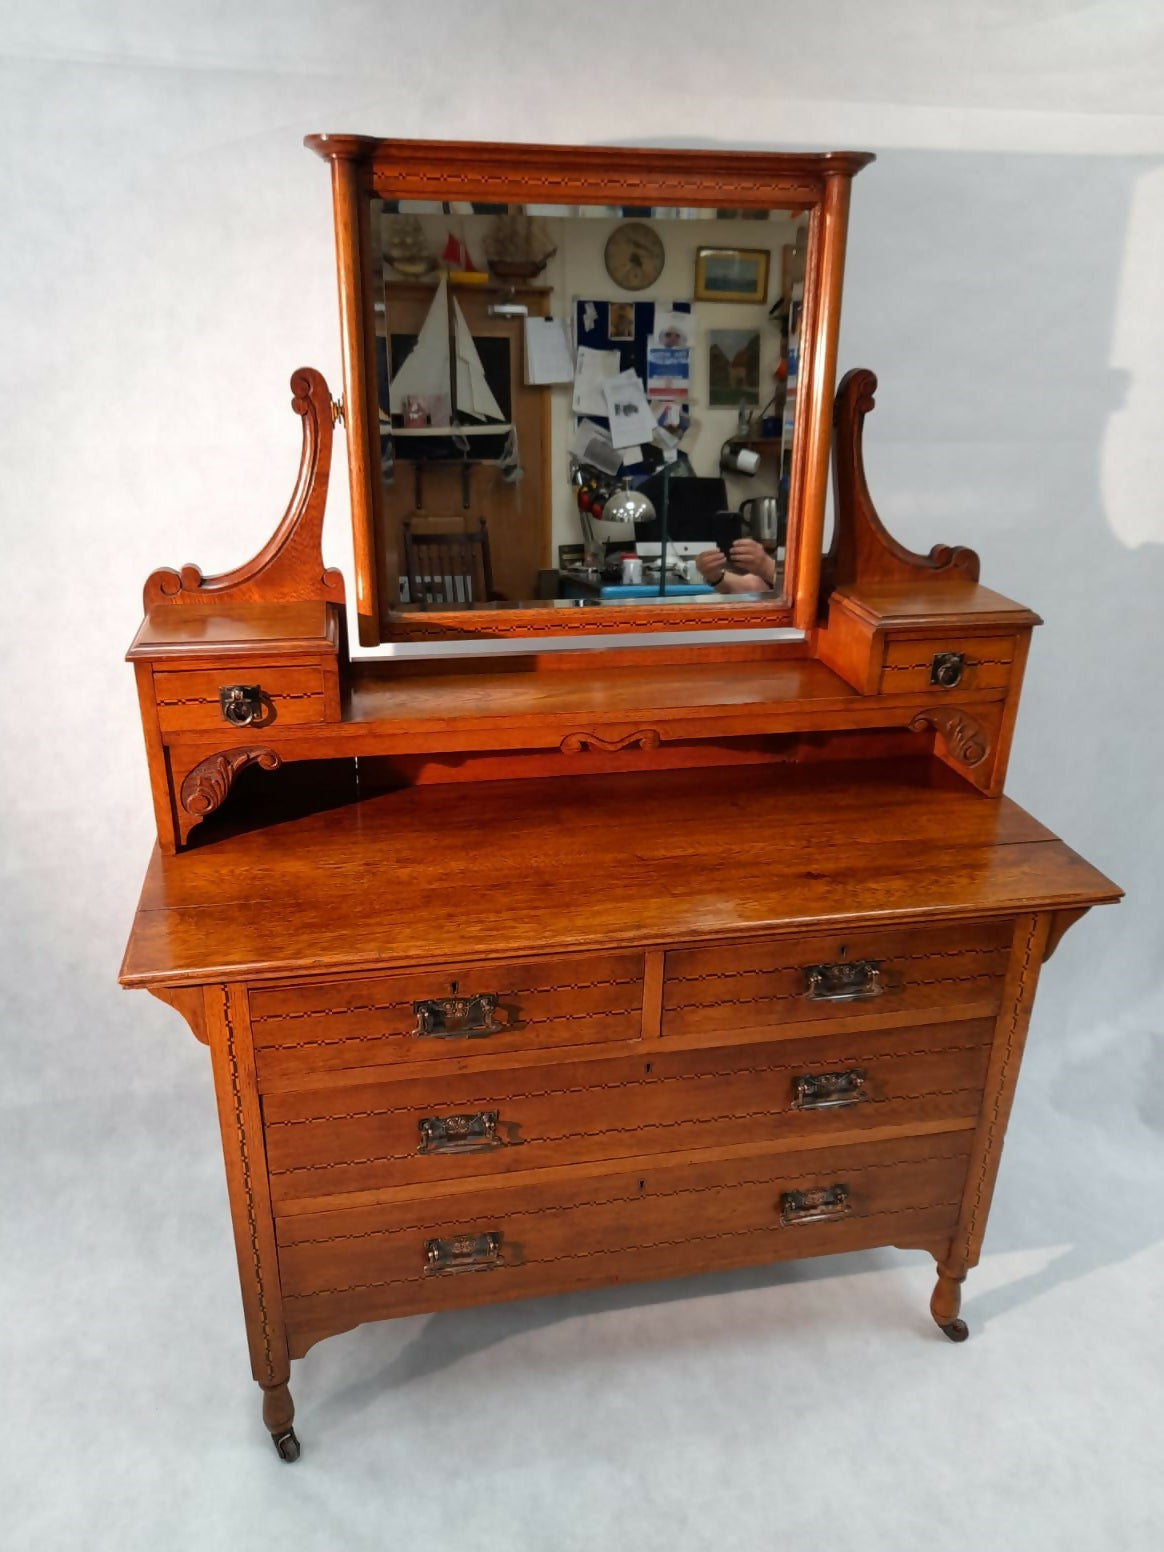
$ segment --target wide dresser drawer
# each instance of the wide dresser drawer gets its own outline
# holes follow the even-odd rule
[[[888,1024],[899,1018],[993,1016],[999,1008],[1013,930],[1010,920],[976,924],[921,928],[859,929],[832,935],[752,940],[667,951],[665,962],[661,1031],[664,1037],[743,1032],[794,1025],[842,1021],[855,1015],[874,1015]]]
[[[994,1025],[985,1019],[702,1050],[666,1049],[654,1041],[638,1055],[447,1076],[366,1082],[264,1094],[263,1111],[272,1200],[278,1204],[348,1193],[489,1177],[549,1167],[788,1139],[809,1139],[905,1126],[972,1125],[979,1111]]]
[[[307,1349],[315,1334],[370,1319],[558,1291],[891,1244],[940,1252],[957,1222],[972,1134],[954,1132],[887,1142],[754,1155],[711,1163],[680,1163],[517,1185],[494,1184],[464,1192],[420,1195],[391,1205],[276,1216],[283,1303],[294,1355]]]
[[[380,1063],[426,1061],[461,1055],[489,1055],[640,1039],[642,1032],[644,955],[640,952],[566,956],[525,962],[445,964],[443,968],[251,990],[250,1013],[260,1088],[267,1080]]]

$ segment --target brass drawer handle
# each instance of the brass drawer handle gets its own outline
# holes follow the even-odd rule
[[[783,1193],[780,1198],[781,1222],[787,1225],[829,1221],[846,1217],[851,1213],[847,1186],[839,1183],[832,1186]]]
[[[496,1135],[499,1116],[498,1110],[421,1119],[418,1124],[421,1137],[419,1152],[424,1154],[472,1153],[486,1151],[502,1146],[502,1140]]]
[[[869,960],[805,966],[805,996],[809,1001],[846,1002],[870,1000],[883,994],[885,990],[881,977],[881,962]]]
[[[818,1110],[851,1106],[863,1102],[868,1096],[865,1090],[865,1072],[859,1068],[841,1072],[800,1075],[792,1079],[792,1108],[804,1110]]]
[[[956,688],[962,680],[965,665],[965,654],[951,651],[935,653],[932,658],[930,680],[931,684],[945,688]]]
[[[416,1001],[412,1006],[418,1022],[413,1033],[417,1037],[448,1038],[484,1038],[503,1031],[508,1025],[497,1017],[497,994],[483,993],[467,997],[454,996]]]
[[[424,1257],[426,1276],[490,1270],[504,1265],[501,1258],[502,1235],[498,1230],[473,1235],[429,1239],[425,1244]]]
[[[261,721],[263,713],[263,699],[261,687],[257,685],[238,685],[223,686],[218,693],[223,719],[235,726],[247,726]]]

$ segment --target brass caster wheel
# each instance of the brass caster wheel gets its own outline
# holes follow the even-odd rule
[[[959,1343],[963,1342],[968,1338],[969,1332],[967,1324],[959,1318],[942,1325],[941,1329],[952,1342]]]
[[[273,1434],[272,1439],[275,1449],[281,1459],[289,1463],[297,1461],[300,1457],[301,1447],[293,1427],[278,1434]]]

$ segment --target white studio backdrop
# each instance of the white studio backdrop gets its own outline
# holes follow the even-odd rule
[[[340,392],[328,171],[300,142],[308,131],[661,145],[874,149],[880,158],[855,182],[839,365],[873,367],[881,382],[866,449],[873,496],[893,533],[913,547],[962,542],[980,551],[984,582],[1043,613],[1030,661],[1007,791],[1126,888],[1129,900],[1076,926],[1044,978],[1021,1092],[1043,1093],[1081,1155],[1093,1147],[1131,1194],[1159,1201],[1164,1120],[1161,611],[1164,569],[1164,15],[1154,0],[1079,6],[1060,0],[719,5],[678,0],[663,8],[543,3],[205,3],[0,3],[0,501],[5,581],[0,826],[1,1149],[8,1202],[23,1199],[43,1157],[59,1200],[81,1173],[107,1166],[125,1114],[127,1154],[150,1168],[150,1138],[174,1115],[200,1158],[213,1148],[205,1055],[167,1008],[115,989],[117,967],[152,834],[133,676],[122,660],[149,571],[194,559],[208,574],[249,557],[272,531],[292,487],[300,442],[287,382],[297,365],[317,365]],[[11,1242],[32,1268],[13,1295],[52,1308],[56,1240],[18,1215]],[[66,1385],[69,1363],[37,1365],[33,1329],[12,1316],[4,1333],[18,1379]],[[351,575],[343,450],[335,462],[324,548]],[[221,1188],[200,1165],[207,1245],[231,1275]],[[1159,1207],[1128,1228],[1110,1262],[1159,1253]],[[54,1445],[52,1411],[26,1438],[25,1489]],[[1147,1548],[1134,1518],[1105,1543],[1098,1508],[1082,1547]],[[42,1503],[38,1534],[12,1545],[63,1546],[62,1525]],[[241,1351],[231,1349],[229,1393],[247,1390]],[[684,1547],[709,1545],[710,1519],[691,1523]],[[171,1546],[209,1545],[186,1518]],[[147,1386],[151,1353],[137,1348],[137,1387]],[[113,1185],[91,1211],[118,1211]],[[1016,1207],[1013,1252],[1026,1248]],[[886,1544],[914,1546],[899,1525]]]

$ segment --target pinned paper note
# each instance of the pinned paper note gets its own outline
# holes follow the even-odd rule
[[[610,475],[617,473],[622,464],[622,456],[613,447],[609,433],[602,427],[584,418],[576,426],[571,443],[571,452],[580,462]]]
[[[603,384],[617,375],[620,367],[620,356],[618,350],[598,350],[585,346],[579,346],[574,376],[573,412],[577,415],[590,415],[607,416],[608,410],[603,393]]]
[[[559,320],[526,316],[525,321],[525,381],[528,386],[536,386],[572,382],[576,374],[568,344],[564,325]]]
[[[655,425],[655,420],[650,410],[642,383],[633,369],[628,369],[603,382],[602,389],[611,429],[611,439],[616,448],[624,448],[651,440]]]

